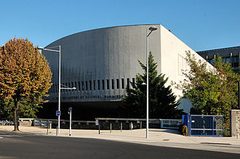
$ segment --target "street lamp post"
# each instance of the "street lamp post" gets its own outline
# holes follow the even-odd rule
[[[58,52],[59,54],[59,68],[58,72],[59,70],[59,75],[58,80],[59,78],[58,85],[58,114],[57,112],[58,118],[58,123],[56,135],[58,135],[60,132],[60,120],[61,110],[60,112],[61,104],[61,45],[59,45],[58,48],[58,50],[46,48],[40,47],[38,47],[39,50],[43,50],[47,51]]]
[[[146,104],[146,138],[149,138],[149,65],[148,67],[149,63],[148,65],[149,61],[149,37],[152,32],[157,30],[157,27],[153,26],[151,26],[151,27],[147,29],[146,44],[146,59],[147,71],[146,69],[147,73],[147,78],[146,76],[147,80],[146,82],[147,86],[147,90],[145,91],[147,91]],[[149,34],[148,31],[148,30],[150,30]]]

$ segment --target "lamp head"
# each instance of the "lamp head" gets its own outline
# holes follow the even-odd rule
[[[37,47],[38,50],[44,50],[44,48],[42,47]]]
[[[157,30],[157,27],[156,26],[152,26],[148,29],[151,31],[153,31]]]

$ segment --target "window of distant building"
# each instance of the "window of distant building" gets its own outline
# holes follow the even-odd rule
[[[114,79],[112,79],[112,89],[114,89]]]
[[[71,83],[71,87],[69,88],[73,88],[74,87],[74,83],[72,81]],[[74,89],[70,89],[73,91],[74,91]]]
[[[135,85],[135,78],[132,78],[133,85]]]
[[[211,63],[213,66],[214,63],[212,58],[210,61],[210,65]]]
[[[234,56],[233,59],[232,66],[234,67],[238,67],[239,65],[239,57],[238,56]]]
[[[85,81],[85,85],[87,91],[88,89],[88,81]]]
[[[109,89],[109,79],[107,79],[107,89]]]
[[[92,81],[89,81],[89,87],[91,91],[92,89]]]
[[[100,90],[100,80],[98,80],[98,90]]]
[[[82,90],[84,90],[84,81],[82,81]]]
[[[227,63],[225,62],[231,63],[231,58],[229,57],[223,57],[222,60],[223,58],[223,62],[224,62]]]
[[[96,81],[94,80],[93,83],[93,87],[95,91],[96,89]]]
[[[126,88],[125,87],[124,78],[122,78],[122,89]]]
[[[119,82],[119,79],[116,79],[117,84],[117,88],[118,90],[120,86]]]
[[[80,84],[81,84],[79,80],[78,85],[78,89],[80,92],[81,88]]]
[[[102,89],[105,90],[105,82],[106,81],[102,80]]]

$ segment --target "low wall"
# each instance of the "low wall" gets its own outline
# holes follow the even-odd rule
[[[231,124],[230,129],[230,134],[232,137],[236,137],[239,138],[240,136],[240,110],[238,109],[234,109],[230,111],[230,121],[231,119],[230,124]]]
[[[33,125],[33,122],[34,118],[19,118],[19,126],[29,126],[29,127]]]

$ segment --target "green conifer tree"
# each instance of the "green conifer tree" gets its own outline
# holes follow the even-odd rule
[[[182,110],[178,110],[177,107],[180,103],[176,101],[176,97],[173,93],[170,85],[166,87],[166,85],[168,78],[165,78],[165,75],[161,74],[158,75],[158,73],[156,69],[157,67],[157,63],[153,61],[155,60],[153,56],[150,51],[149,58],[149,117],[152,118],[179,118],[181,114]],[[131,82],[131,88],[127,88],[127,94],[122,100],[126,109],[126,113],[128,117],[139,118],[145,118],[146,116],[146,85],[143,85],[143,83],[146,83],[146,69],[147,71],[146,65],[139,61],[139,63],[144,71],[144,72],[145,73],[141,74],[140,73],[136,75],[136,81],[135,83]]]

